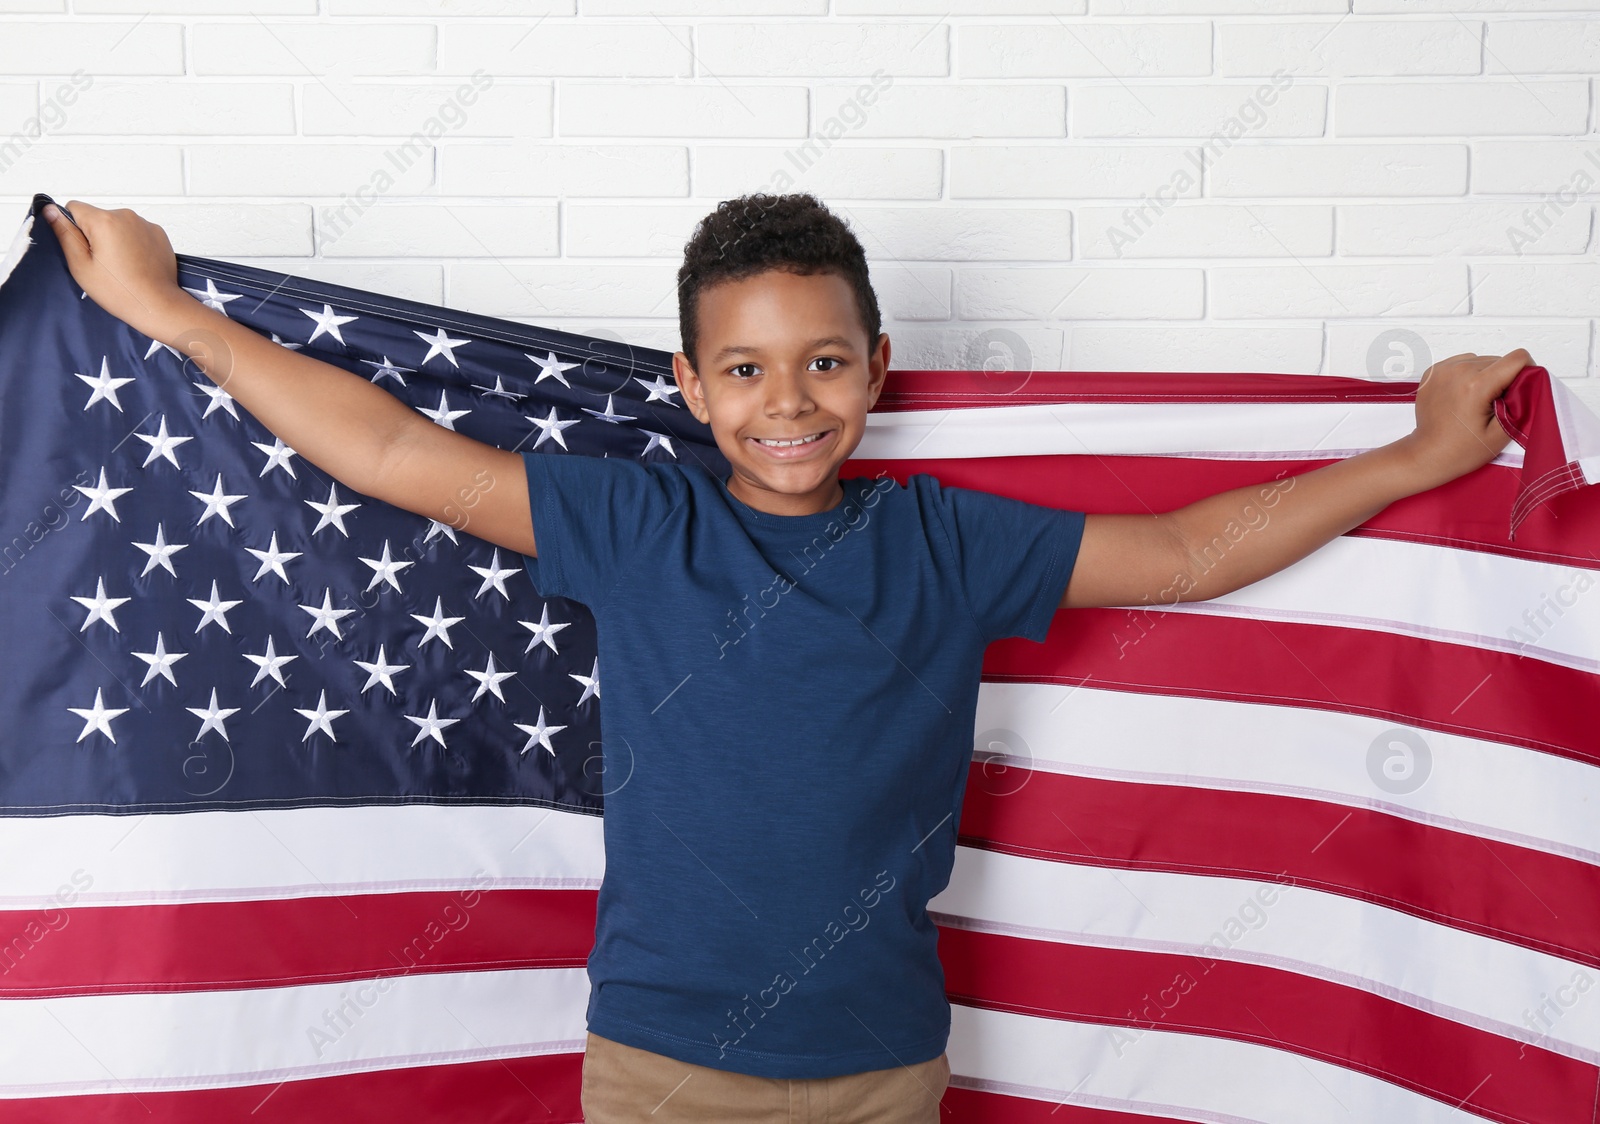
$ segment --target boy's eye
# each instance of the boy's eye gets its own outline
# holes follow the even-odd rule
[[[808,365],[808,369],[815,369],[814,365],[818,363],[826,363],[831,365],[820,369],[820,373],[829,373],[843,363],[838,357],[822,356],[815,359]],[[752,376],[758,369],[754,363],[741,363],[729,369],[729,373],[740,379],[747,377],[740,373],[748,369]]]
[[[747,368],[754,370],[755,365],[750,363],[744,363],[738,365],[731,369],[731,372],[737,376],[742,369]]]
[[[833,366],[822,368],[823,372],[834,370],[842,362],[835,357],[827,356],[819,357],[812,363],[823,362],[833,364]]]

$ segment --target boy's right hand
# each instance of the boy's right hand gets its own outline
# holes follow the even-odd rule
[[[67,204],[78,226],[51,203],[42,211],[61,244],[70,270],[76,282],[97,305],[144,334],[156,338],[170,320],[172,307],[187,296],[177,282],[177,265],[174,251],[163,229],[128,209],[104,210],[74,199]]]

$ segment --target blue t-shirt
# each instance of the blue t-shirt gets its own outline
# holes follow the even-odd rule
[[[1077,558],[1085,514],[941,484],[930,475],[843,479],[844,501],[831,510],[793,517],[757,511],[733,496],[720,477],[699,465],[525,452],[537,558],[524,558],[538,592],[586,604],[596,621],[606,785],[603,831],[606,861],[589,972],[588,1029],[598,1035],[695,1064],[773,1078],[827,1077],[926,1061],[945,1050],[951,1019],[927,901],[949,883],[973,737],[982,655],[989,641],[1013,635],[1043,641]]]

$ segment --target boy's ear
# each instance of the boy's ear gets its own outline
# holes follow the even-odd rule
[[[890,339],[887,333],[880,332],[878,339],[869,358],[869,410],[874,406],[883,388],[889,366],[891,351]]]
[[[679,351],[674,353],[672,362],[675,379],[686,404],[695,418],[703,424],[709,423],[709,414],[704,403],[703,389],[699,378],[692,366],[686,353]]]

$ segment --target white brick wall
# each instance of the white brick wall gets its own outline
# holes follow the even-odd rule
[[[867,248],[898,367],[972,367],[1017,346],[1035,367],[1090,370],[1263,370],[1365,375],[1370,343],[1396,326],[1419,332],[1434,356],[1523,347],[1586,395],[1599,370],[1600,0],[152,0],[0,0],[0,205],[19,217],[34,191],[136,209],[167,228],[176,247],[467,309],[675,348],[675,270],[695,221],[726,197],[758,189],[813,191],[850,220]]]

